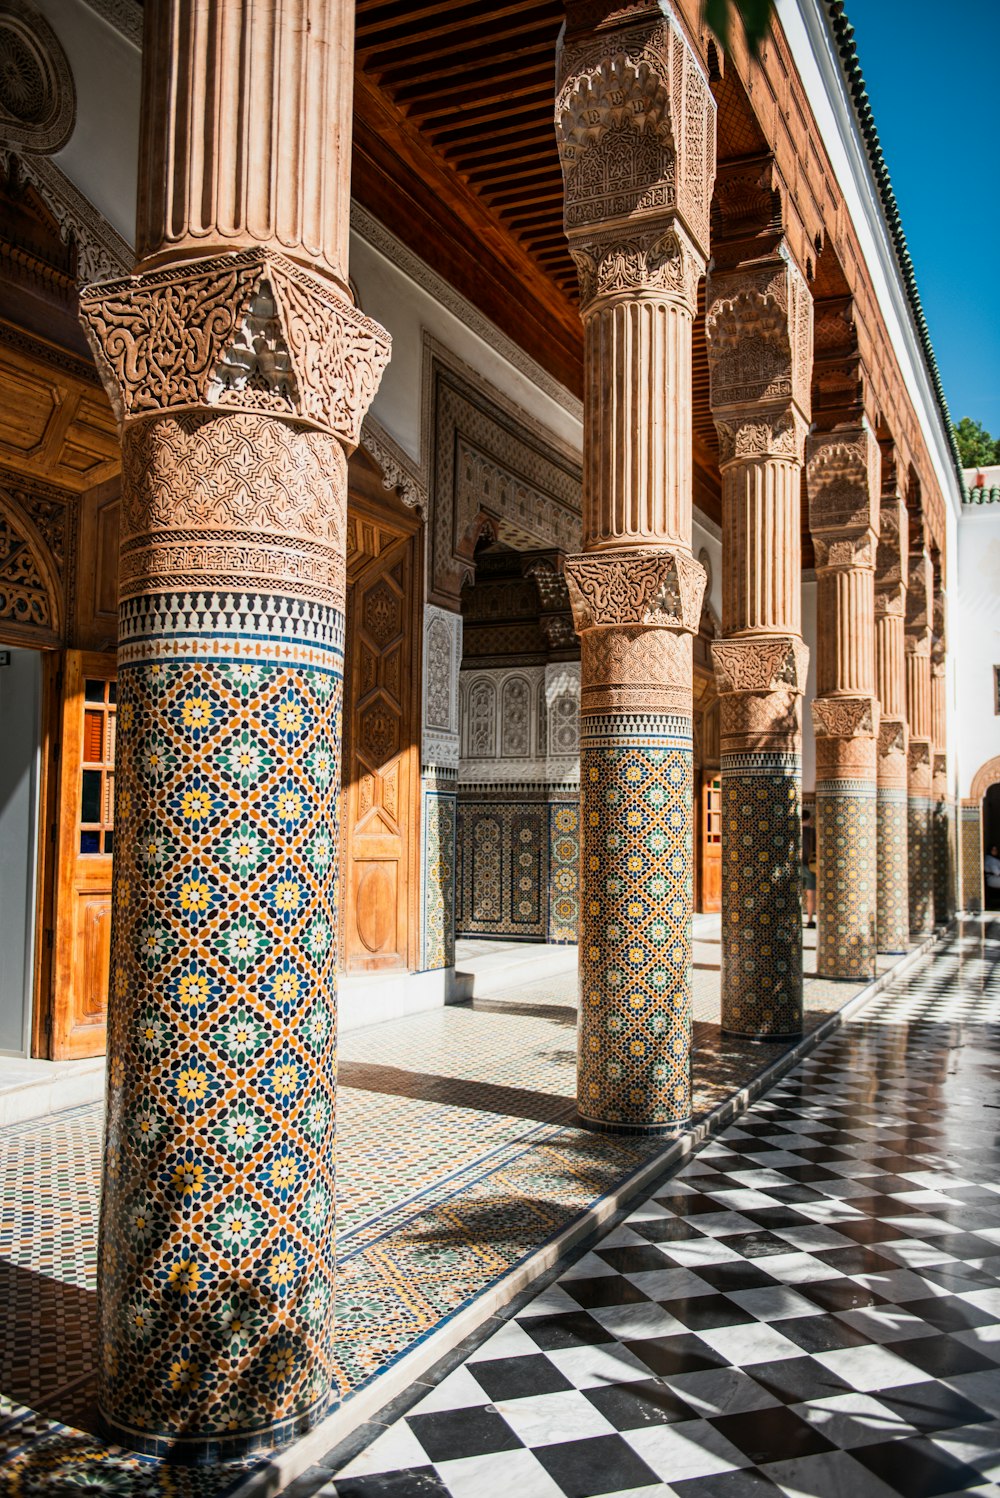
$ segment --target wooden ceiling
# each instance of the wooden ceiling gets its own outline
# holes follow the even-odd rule
[[[562,221],[563,190],[553,119],[556,44],[563,17],[562,0],[415,0],[357,0],[354,196],[574,393],[582,394],[582,339],[575,269],[568,252]],[[719,515],[719,486],[715,430],[708,407],[708,377],[703,328],[696,323],[694,357],[695,501],[708,515]],[[755,155],[764,150],[764,140],[738,79],[716,79],[720,161]]]

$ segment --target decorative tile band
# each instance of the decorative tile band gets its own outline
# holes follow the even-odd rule
[[[343,616],[337,611],[290,602],[285,618],[307,616],[323,666],[304,664],[295,639],[262,638],[258,614],[246,617],[243,635],[229,603],[159,637],[162,659],[152,659],[160,601],[125,608],[122,633],[148,654],[123,661],[119,680],[114,921],[106,1179],[102,1223],[100,1407],[130,1445],[223,1449],[229,1442],[266,1445],[308,1419],[327,1401],[332,1363],[334,1264],[334,1146],[337,895]],[[233,645],[207,659],[189,648],[201,642]]]
[[[723,774],[730,773],[748,776],[801,776],[802,758],[800,753],[788,751],[767,751],[759,753],[748,751],[734,753],[722,753],[720,761],[720,767]]]
[[[884,953],[906,952],[909,945],[908,867],[908,825],[907,796],[905,791],[880,787],[877,796],[877,951]]]
[[[802,1025],[801,785],[797,756],[786,756],[792,762],[784,773],[730,768],[730,760],[746,756],[725,756],[721,769],[722,813],[722,1026],[725,1031],[747,1037],[773,1039],[800,1034]]]
[[[931,825],[931,800],[925,796],[909,796],[908,801],[908,855],[909,933],[912,940],[925,935],[933,928],[933,847]]]
[[[422,969],[433,970],[451,967],[455,961],[455,884],[457,799],[454,784],[449,788],[433,788],[434,784],[425,777],[423,791],[423,856]]]
[[[818,917],[817,972],[820,977],[866,980],[875,974],[877,882],[876,875],[876,783],[852,778],[816,783],[818,862]]]
[[[615,748],[626,743],[653,747],[677,744],[681,747],[693,748],[693,718],[677,714],[591,714],[581,713],[580,726],[581,749],[584,745],[594,748]]]
[[[579,938],[580,906],[580,802],[576,800],[551,805],[549,813],[549,919],[548,942],[560,944],[576,944]]]
[[[980,801],[972,805],[962,804],[960,814],[961,879],[961,901],[963,909],[970,912],[980,912],[983,907],[983,836]]]
[[[678,1129],[690,1116],[692,872],[692,774],[691,719],[671,718],[652,743],[648,720],[628,720],[621,742],[610,741],[610,722],[596,745],[585,735],[581,755],[581,876],[579,1076],[578,1105],[582,1120],[591,1127],[624,1132],[668,1132]]]

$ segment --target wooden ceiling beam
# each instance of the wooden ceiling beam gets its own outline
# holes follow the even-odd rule
[[[442,113],[419,118],[414,111],[409,111],[407,116],[419,125],[420,134],[427,136],[435,144],[436,120],[439,128],[453,128],[458,117],[464,118],[466,130],[476,130],[488,125],[492,127],[493,121],[518,117],[523,118],[527,108],[523,100],[514,98],[490,103],[486,105],[467,104]],[[536,103],[544,99],[551,101],[550,89],[535,91]]]
[[[403,47],[377,47],[370,51],[365,61],[366,70],[391,89],[412,78],[430,79],[462,72],[481,63],[496,65],[528,55],[544,56],[547,50],[551,52],[554,68],[555,34],[549,24],[526,31],[522,18],[515,18],[509,25],[491,28],[481,45],[469,46],[466,33],[459,42],[453,27],[443,34],[439,43],[429,41]],[[510,38],[515,45],[502,49],[501,44]]]
[[[458,28],[474,27],[484,20],[484,9],[481,0],[470,0],[466,3],[451,4],[437,3],[400,8],[391,19],[383,14],[372,14],[372,7],[358,3],[355,30],[357,60],[363,64],[375,45],[389,46],[395,41],[407,45],[449,34],[454,35]],[[537,12],[537,7],[524,0],[507,0],[507,3],[489,8],[488,19],[489,25],[506,16]]]
[[[502,87],[488,87],[490,75],[488,70],[480,70],[476,77],[466,71],[462,75],[463,81],[448,87],[428,89],[420,82],[388,90],[396,103],[415,119],[432,115],[444,104],[450,108],[460,109],[464,100],[471,101],[473,110],[484,101],[488,103],[522,98],[526,95],[540,96],[543,91],[551,98],[553,86],[552,77],[547,69],[543,70],[533,60],[521,67],[512,69],[503,74]]]

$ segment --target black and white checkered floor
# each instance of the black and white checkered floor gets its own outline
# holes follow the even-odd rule
[[[331,1498],[588,1498],[605,1495],[737,1498],[777,1493],[813,1498],[910,1498],[957,1493],[1000,1494],[1000,922],[967,921],[949,946],[912,979],[878,997],[599,1243],[317,1490]]]

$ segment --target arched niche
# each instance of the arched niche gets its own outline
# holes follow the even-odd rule
[[[9,643],[40,647],[55,646],[61,643],[65,630],[63,593],[55,560],[33,519],[13,495],[0,488],[0,638]]]

